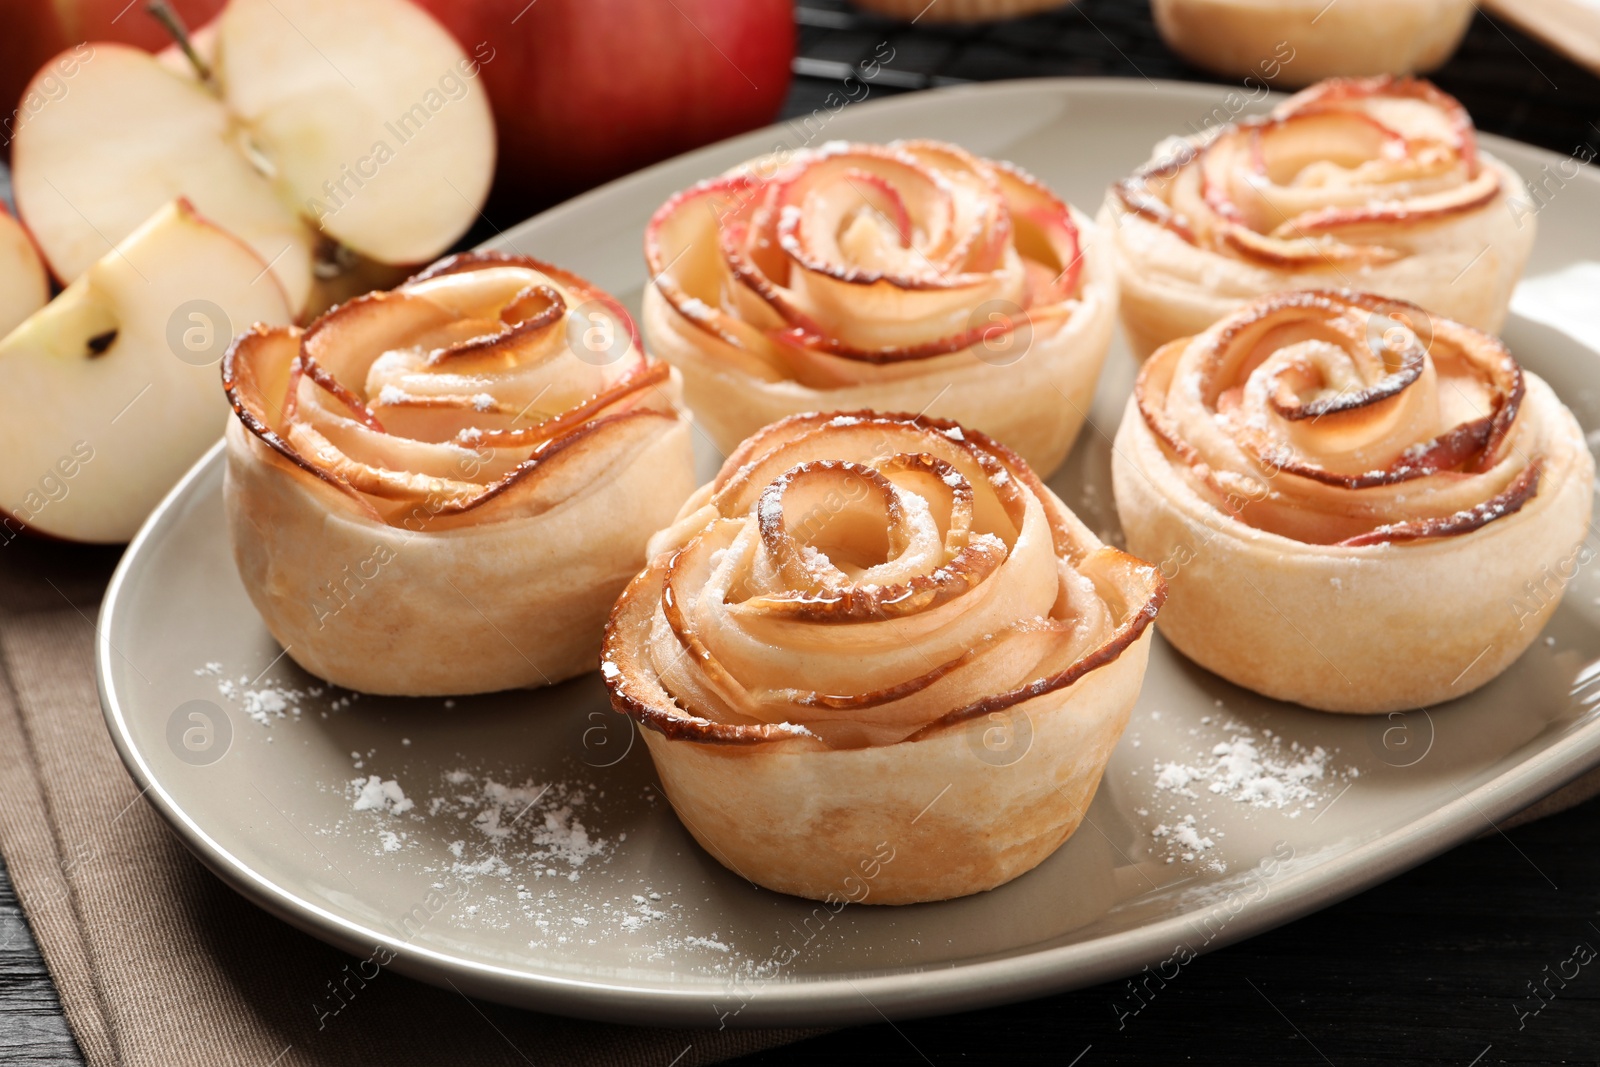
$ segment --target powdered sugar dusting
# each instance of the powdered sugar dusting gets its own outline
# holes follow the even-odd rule
[[[359,893],[388,880],[430,897],[398,918],[402,937],[420,936],[415,924],[495,939],[510,949],[578,968],[609,958],[635,967],[657,962],[723,977],[736,985],[781,979],[814,937],[848,937],[864,920],[819,905],[792,940],[774,944],[761,922],[726,913],[724,896],[706,893],[697,875],[652,860],[664,848],[681,849],[688,838],[658,834],[657,824],[673,820],[663,796],[632,773],[597,773],[576,750],[492,751],[480,761],[440,744],[452,735],[432,727],[478,710],[470,699],[417,702],[398,712],[396,703],[316,683],[286,664],[276,680],[262,659],[240,668],[211,662],[194,670],[196,688],[215,691],[266,729],[254,739],[308,745],[325,761],[309,788],[322,791],[322,806],[298,806],[288,811],[311,841],[325,840]],[[1190,726],[1186,741],[1175,716],[1140,749],[1136,726],[1122,755],[1141,793],[1137,822],[1152,836],[1144,853],[1169,863],[1225,872],[1235,850],[1225,847],[1239,820],[1295,818],[1339,793],[1334,753],[1288,740],[1219,712]],[[398,720],[392,733],[353,729],[332,753],[320,735],[340,724],[318,722],[352,710],[366,720]],[[805,735],[804,727],[782,722],[773,731]],[[629,831],[649,830],[630,848]],[[454,716],[438,713],[461,704]]]
[[[1151,832],[1152,837],[1159,839],[1168,838],[1180,851],[1181,858],[1187,862],[1195,860],[1200,852],[1214,847],[1215,843],[1210,836],[1203,836],[1196,830],[1197,820],[1193,814],[1187,814],[1175,825],[1160,823]]]
[[[1296,741],[1285,744],[1282,737],[1267,730],[1259,740],[1250,727],[1240,723],[1229,723],[1230,738],[1213,745],[1208,753],[1190,762],[1156,761],[1156,788],[1187,797],[1197,797],[1197,788],[1258,808],[1283,808],[1313,797],[1316,785],[1328,776],[1328,753],[1321,745],[1309,748]]]
[[[1224,715],[1205,715],[1189,733],[1196,739],[1193,753],[1166,753],[1153,759],[1150,766],[1158,802],[1165,798],[1166,815],[1149,831],[1164,862],[1204,862],[1207,867],[1222,873],[1227,867],[1221,860],[1206,857],[1225,834],[1206,817],[1214,809],[1206,798],[1215,797],[1250,809],[1274,811],[1292,820],[1327,803],[1360,773],[1355,767],[1337,768],[1328,749],[1288,739],[1268,728],[1258,728]],[[1141,739],[1130,735],[1130,746],[1140,747]],[[1136,814],[1149,818],[1150,810],[1141,807]],[[1160,712],[1151,712],[1151,719],[1159,722]]]
[[[377,880],[427,887],[395,920],[401,938],[421,937],[423,928],[491,932],[522,951],[575,966],[587,965],[600,945],[635,964],[666,963],[676,970],[698,970],[738,983],[777,977],[783,969],[768,938],[729,928],[716,899],[668,874],[634,869],[639,855],[624,853],[631,829],[672,818],[656,787],[596,773],[570,756],[568,768],[506,756],[510,766],[428,762],[452,758],[410,724],[387,745],[333,753],[339,772],[313,780],[310,787],[336,799],[334,805],[299,805],[290,813],[297,826],[362,893]],[[209,662],[193,670],[193,676],[263,728],[264,740],[319,746],[313,734],[325,721],[354,711],[383,721],[395,712],[389,702],[314,681],[287,667],[281,676],[258,661],[241,674],[237,665]],[[805,736],[805,727],[780,722],[772,730]],[[466,701],[446,699],[435,703],[447,711]],[[852,920],[832,919],[840,931]]]
[[[354,799],[352,811],[375,810],[397,815],[410,811],[415,806],[413,801],[406,797],[399,783],[393,779],[385,781],[378,775],[354,779],[350,784]]]
[[[271,726],[276,721],[291,717],[300,717],[305,702],[321,697],[325,691],[325,687],[314,685],[304,689],[273,684],[260,685],[261,678],[252,679],[247,675],[241,675],[236,679],[225,676],[223,664],[217,662],[210,662],[193,671],[196,677],[217,678],[216,687],[219,695],[238,706],[250,718],[261,726]]]

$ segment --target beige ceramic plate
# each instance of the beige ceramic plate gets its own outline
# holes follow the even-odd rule
[[[1595,679],[1600,676],[1600,578],[1581,569],[1545,637],[1493,686],[1455,704],[1383,719],[1333,717],[1261,700],[1193,667],[1157,640],[1142,698],[1082,830],[1041,867],[999,890],[960,901],[894,909],[852,906],[835,913],[743,883],[696,847],[657,792],[649,759],[627,721],[612,715],[596,675],[554,688],[454,701],[377,699],[321,689],[280,654],[239,585],[225,537],[219,454],[213,451],[177,488],[131,546],[105,597],[97,665],[109,728],[134,778],[192,849],[222,878],[278,917],[363,957],[393,951],[397,970],[498,1001],[603,1019],[692,1025],[837,1023],[967,1008],[1093,983],[1239,939],[1351,894],[1465,840],[1600,761]],[[668,194],[744,158],[817,132],[823,138],[941,137],[1025,165],[1092,214],[1107,183],[1135,166],[1162,134],[1200,127],[1230,106],[1220,88],[1132,81],[1025,81],[908,96],[742,137],[631,176],[525,223],[494,243],[568,266],[637,305],[642,283],[641,229]],[[1539,244],[1508,337],[1524,362],[1554,385],[1588,427],[1600,427],[1600,355],[1574,339],[1593,327],[1599,182],[1583,172],[1542,209]],[[1053,486],[1095,528],[1114,533],[1107,443],[1133,377],[1129,356],[1113,351],[1086,433]],[[1218,745],[1248,741],[1278,783],[1317,768],[1281,806],[1251,804],[1246,781],[1212,792]],[[1555,156],[1488,137],[1491,148],[1531,175]],[[1185,787],[1171,763],[1201,774]]]

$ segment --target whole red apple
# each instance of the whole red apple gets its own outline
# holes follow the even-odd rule
[[[500,211],[517,217],[647,164],[773,121],[787,93],[795,36],[791,0],[419,0],[474,55],[483,43],[494,51],[481,67],[498,126],[499,156],[493,202]]]
[[[173,40],[161,24],[145,12],[142,0],[0,0],[0,151],[8,154],[24,89],[43,65],[61,52],[84,41],[124,43],[156,53],[171,44]],[[189,26],[198,27],[211,19],[224,6],[225,0],[172,0],[172,6]]]

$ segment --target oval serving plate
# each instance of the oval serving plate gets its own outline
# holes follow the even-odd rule
[[[704,854],[675,820],[630,722],[612,714],[595,674],[551,689],[445,701],[383,699],[335,690],[298,671],[269,636],[236,577],[224,529],[221,450],[213,450],[175,489],[130,547],[104,598],[96,662],[107,724],[133,777],[190,848],[227,883],[285,921],[363,957],[384,946],[401,972],[500,1002],[606,1020],[697,1025],[835,1024],[970,1008],[1081,986],[1226,944],[1331,903],[1453,847],[1600,762],[1600,578],[1580,566],[1546,634],[1497,682],[1453,704],[1375,719],[1318,714],[1258,698],[1193,667],[1157,639],[1142,697],[1081,830],[1038,869],[995,891],[952,902],[897,908],[827,907],[754,888]],[[616,293],[636,310],[645,278],[640,245],[645,220],[670,193],[763,151],[824,139],[943,138],[1025,166],[1086,211],[1162,137],[1229,116],[1225,88],[1115,80],[1044,80],[919,93],[753,133],[634,174],[532,219],[490,243],[565,265]],[[1579,340],[1594,328],[1591,221],[1600,216],[1600,181],[1583,172],[1540,210],[1540,238],[1506,338],[1526,365],[1549,380],[1588,429],[1600,427],[1600,354]],[[1121,344],[1111,355],[1084,435],[1052,485],[1092,528],[1117,536],[1109,483],[1109,443],[1135,370]],[[1214,750],[1222,743],[1245,753],[1272,797],[1226,776]],[[1559,157],[1488,136],[1488,146],[1530,176]],[[330,609],[360,611],[362,581],[346,577]],[[702,475],[719,459],[701,437]]]

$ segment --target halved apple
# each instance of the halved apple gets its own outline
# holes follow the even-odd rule
[[[8,332],[45,304],[49,298],[49,279],[38,253],[29,236],[17,221],[0,208],[0,337]]]
[[[265,262],[246,244],[202,217],[181,198],[165,206],[0,343],[0,541],[25,528],[71,540],[105,543],[126,542],[173,484],[221,434],[228,414],[215,366],[231,336],[257,322],[283,324],[292,318],[288,302]]]
[[[276,171],[281,186],[297,207],[327,234],[371,259],[390,264],[412,264],[432,259],[469,228],[487,195],[495,163],[495,132],[487,97],[476,77],[478,68],[439,22],[407,0],[231,0],[217,22],[215,70],[229,108],[248,131],[256,149]]]
[[[13,149],[13,185],[19,209],[57,277],[67,283],[78,277],[175,196],[187,196],[205,216],[244,240],[271,265],[297,313],[303,306],[312,283],[313,233],[237,146],[239,132],[223,104],[194,78],[173,72],[154,56],[129,46],[98,44],[91,60],[79,66],[68,92],[22,120]]]
[[[474,64],[438,22],[405,0],[233,0],[206,33],[213,75],[208,81],[175,69],[170,53],[158,58],[123,46],[100,44],[72,78],[70,91],[21,121],[13,149],[14,184],[20,212],[57,276],[69,282],[175,195],[187,196],[209,217],[246,241],[273,267],[298,314],[311,288],[316,229],[371,260],[393,264],[421,263],[441,253],[470,226],[487,195],[494,163],[495,126]]]

